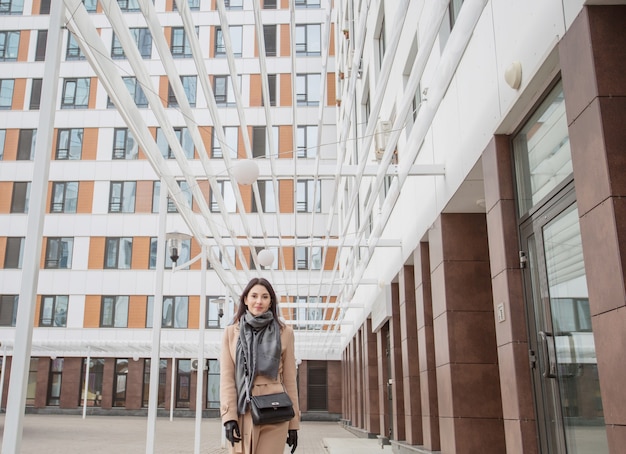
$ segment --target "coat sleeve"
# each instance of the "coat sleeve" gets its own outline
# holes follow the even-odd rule
[[[232,420],[238,420],[237,405],[237,394],[235,380],[235,359],[233,355],[234,347],[230,345],[234,338],[232,324],[224,330],[221,353],[220,366],[220,410],[222,423]]]
[[[300,427],[300,413],[297,386],[297,374],[295,353],[294,332],[292,328],[288,326],[284,328],[284,335],[281,341],[285,343],[284,355],[282,359],[283,363],[283,383],[288,394],[293,404],[295,416],[289,423],[289,430],[298,430]]]

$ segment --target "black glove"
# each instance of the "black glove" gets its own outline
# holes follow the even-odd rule
[[[234,448],[234,444],[241,441],[241,436],[239,427],[238,422],[234,420],[231,420],[224,423],[225,433],[226,439],[231,442],[231,444]]]
[[[298,437],[297,430],[288,430],[288,436],[286,442],[286,444],[292,448],[291,451],[292,454],[294,453],[297,447]]]

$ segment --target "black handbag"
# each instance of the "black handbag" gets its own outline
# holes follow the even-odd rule
[[[289,396],[285,391],[280,393],[255,396],[251,396],[250,401],[252,418],[254,425],[274,424],[291,420],[295,415],[292,402]]]

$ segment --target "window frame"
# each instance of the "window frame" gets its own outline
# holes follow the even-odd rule
[[[12,30],[0,30],[0,61],[2,62],[17,61],[20,41],[21,36],[20,31]],[[9,54],[7,57],[7,51]]]
[[[48,237],[46,243],[46,253],[44,267],[46,269],[71,269],[72,265],[73,251],[73,247],[74,237]],[[65,263],[63,267],[63,260],[65,257]],[[64,254],[64,249],[68,253]],[[56,255],[54,253],[56,247]]]
[[[19,301],[19,295],[15,294],[0,294],[0,326],[9,327],[16,327],[16,322],[17,312]],[[7,322],[10,317],[11,321]]]
[[[82,156],[82,150],[84,135],[84,128],[63,128],[57,130],[57,135],[55,159],[58,160],[80,160]],[[71,151],[73,150],[78,150],[78,153]],[[80,145],[76,145],[77,142]]]
[[[23,255],[24,249],[25,237],[7,237],[6,241],[4,263],[4,269],[21,269],[23,264]]]
[[[111,181],[110,184],[109,201],[108,203],[109,213],[135,213],[136,195],[136,181]],[[119,198],[119,202],[114,199],[114,188],[116,188],[119,187],[119,196],[115,199]],[[132,210],[126,209],[124,208],[129,206],[132,205]],[[128,191],[132,191],[132,195],[124,194]],[[126,200],[127,196],[132,199],[132,204],[130,200]],[[119,204],[119,210],[115,206]],[[134,185],[132,190],[130,185]]]
[[[296,75],[296,98],[298,106],[319,106],[321,100],[319,99],[320,91],[313,93],[309,87],[313,85],[313,78],[315,77],[319,78],[317,87],[319,88],[319,84],[321,83],[321,73],[300,73]],[[299,90],[303,89],[303,91]]]
[[[106,237],[105,242],[105,248],[103,269],[115,269],[122,270],[131,269],[133,246],[133,237]]]
[[[13,186],[10,213],[18,213],[27,214],[29,210],[29,205],[31,182],[29,181],[25,182],[19,181],[14,181]]]
[[[90,92],[90,78],[83,78],[76,77],[72,78],[63,78],[63,90],[61,100],[61,109],[84,109],[88,108]],[[79,92],[82,92],[86,90],[86,97],[84,93],[80,96]],[[75,85],[72,90],[71,85]],[[76,100],[81,99],[80,103]]]
[[[129,128],[114,128],[113,142],[112,159],[115,160],[134,160],[138,159],[139,147],[138,143],[134,138]],[[123,148],[121,145],[123,143]]]
[[[100,309],[100,328],[128,328],[129,310],[129,296],[125,295],[102,295]],[[118,319],[118,311],[122,310],[121,318]]]
[[[12,107],[13,97],[15,85],[15,79],[0,79],[0,110],[10,110]]]
[[[79,186],[79,181],[56,181],[52,183],[52,187],[50,205],[50,213],[76,213],[77,209]],[[75,197],[71,197],[72,191]],[[70,195],[68,198],[68,192]]]
[[[39,319],[39,327],[67,327],[67,316],[69,305],[69,295],[42,295],[41,299]],[[57,319],[60,304],[63,311],[63,306],[64,304],[64,318]],[[47,318],[44,314],[49,315]]]
[[[322,25],[323,24],[315,23],[296,24],[295,29],[295,47],[297,56],[321,56],[321,47]]]

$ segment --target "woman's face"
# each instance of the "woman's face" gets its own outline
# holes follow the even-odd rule
[[[245,303],[248,308],[248,311],[255,317],[260,315],[264,313],[269,310],[271,302],[271,297],[267,289],[262,285],[258,284],[253,286],[247,296],[246,295]]]

